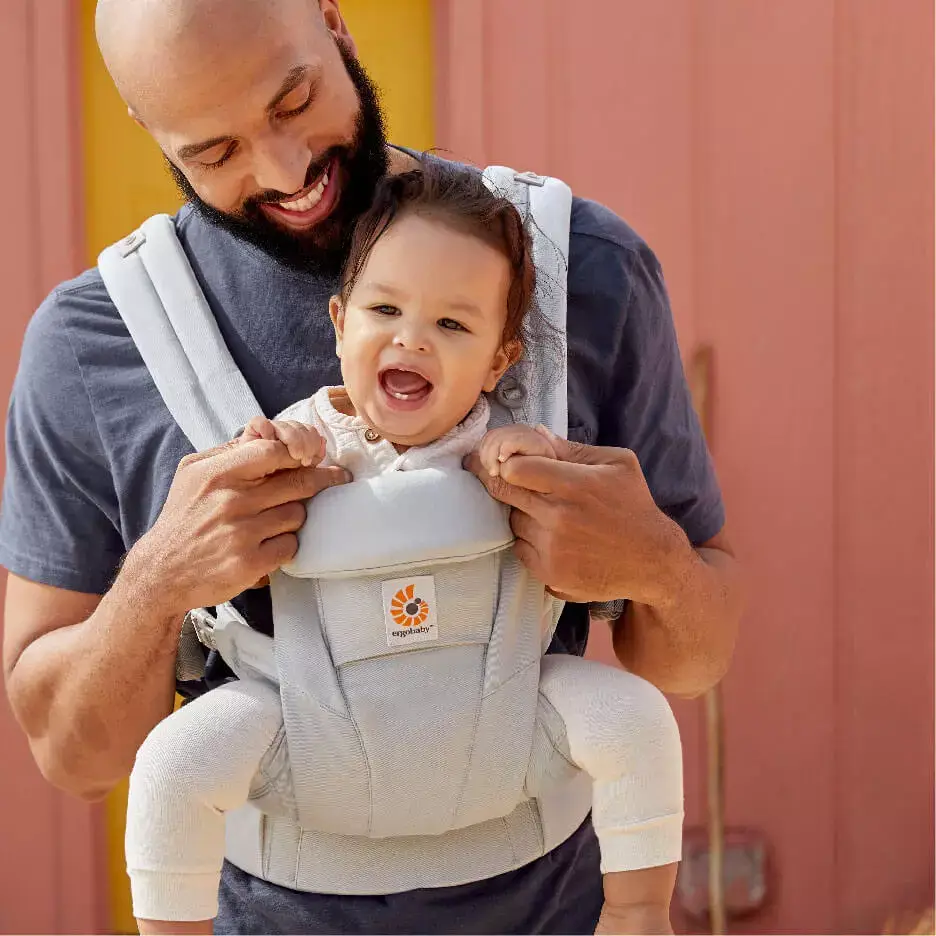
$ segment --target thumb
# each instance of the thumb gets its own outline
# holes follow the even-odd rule
[[[593,446],[566,439],[558,435],[544,425],[538,425],[535,430],[550,441],[557,459],[561,461],[586,465],[609,465],[618,464],[623,460],[622,455],[627,450],[605,446]]]

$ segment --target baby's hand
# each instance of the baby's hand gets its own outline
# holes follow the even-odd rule
[[[317,467],[325,455],[325,440],[312,426],[293,420],[270,420],[263,417],[255,417],[250,421],[237,441],[244,442],[260,439],[282,442],[286,446],[290,456],[304,467]]]
[[[522,424],[513,424],[488,431],[482,440],[479,450],[479,456],[483,466],[493,478],[500,476],[503,464],[514,455],[532,455],[556,460],[557,455],[548,437],[531,426]]]

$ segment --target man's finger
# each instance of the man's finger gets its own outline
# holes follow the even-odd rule
[[[464,461],[465,468],[475,474],[491,496],[502,503],[522,511],[535,515],[542,510],[542,496],[534,491],[526,490],[508,483],[501,477],[491,477],[476,458],[475,452]]]
[[[519,455],[508,460],[501,466],[500,475],[508,483],[524,489],[546,495],[559,493],[568,480],[569,472],[561,467],[564,463],[547,457],[531,455]]]
[[[536,549],[528,542],[518,538],[514,543],[512,548],[519,561],[537,578],[542,580],[542,563]]]
[[[561,438],[546,427],[541,425],[536,427],[536,431],[540,433],[550,440],[559,459],[565,462],[587,465],[617,465],[637,459],[631,450],[617,447],[588,445]]]
[[[327,488],[343,484],[351,480],[351,476],[345,469],[333,466],[325,468],[298,468],[282,471],[267,479],[255,490],[253,504],[260,509],[266,509],[299,500],[304,500],[314,496]]]
[[[287,446],[278,440],[254,439],[246,442],[236,443],[228,443],[201,454],[207,457],[198,461],[211,461],[211,468],[220,474],[225,474],[233,480],[248,481],[257,481],[277,472],[297,468],[297,462],[289,453]]]
[[[510,526],[516,538],[525,541],[535,548],[535,544],[542,542],[542,524],[532,516],[519,510],[515,510],[510,513]]]

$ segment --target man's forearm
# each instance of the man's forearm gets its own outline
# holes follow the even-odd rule
[[[89,800],[102,797],[131,770],[136,751],[154,725],[172,710],[175,681],[175,656],[181,620],[179,612],[147,612],[148,603],[131,576],[123,573],[87,620],[47,632],[25,647],[9,673],[7,689],[15,715],[28,736],[31,748],[42,773],[56,786]]]
[[[683,555],[674,559],[667,601],[655,606],[633,603],[613,627],[613,642],[616,656],[627,669],[646,679],[668,694],[690,697],[699,695],[717,683],[727,671],[733,652],[743,601],[738,563],[729,552],[715,546],[715,540],[694,551],[689,545]]]

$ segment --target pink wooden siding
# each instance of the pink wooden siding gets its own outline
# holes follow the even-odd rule
[[[664,264],[685,357],[701,343],[713,346],[715,378],[712,441],[729,508],[729,531],[748,568],[752,596],[733,671],[725,682],[728,821],[764,831],[773,849],[772,904],[740,928],[752,932],[880,932],[889,913],[933,901],[933,7],[927,0],[788,0],[776,4],[735,0],[584,0],[573,5],[552,0],[437,0],[437,145],[478,164],[497,162],[559,175],[576,190],[612,206],[649,240]],[[690,825],[704,821],[704,770],[700,704],[681,702]],[[599,632],[589,652],[609,660],[608,638]]]
[[[0,149],[0,176],[3,180],[5,210],[0,239],[0,274],[4,289],[3,313],[0,317],[0,394],[5,406],[18,360],[23,330],[37,303],[56,283],[81,271],[82,263],[78,122],[73,10],[69,0],[4,0],[0,14],[0,84],[4,89],[4,144]],[[0,933],[101,932],[103,867],[98,850],[97,810],[56,792],[41,777],[4,699],[0,714]]]

